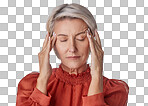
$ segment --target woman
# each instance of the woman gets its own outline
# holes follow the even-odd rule
[[[40,73],[36,72],[33,72],[24,77],[19,83],[18,86],[17,98],[16,105],[19,106],[126,106],[128,97],[129,87],[124,81],[115,79],[108,79],[102,75],[103,67],[103,60],[104,52],[103,52],[99,36],[97,32],[97,27],[96,22],[92,15],[87,8],[77,4],[73,3],[74,4],[64,4],[57,7],[53,10],[47,22],[47,28],[46,26],[48,32],[44,41],[42,51],[38,55],[39,59]],[[50,64],[50,51],[54,48],[55,53],[61,61],[59,68],[52,68]],[[91,51],[91,67],[87,64],[87,60],[89,55]]]

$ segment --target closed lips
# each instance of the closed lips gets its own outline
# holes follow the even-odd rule
[[[70,56],[67,58],[77,58],[81,56],[79,56]]]

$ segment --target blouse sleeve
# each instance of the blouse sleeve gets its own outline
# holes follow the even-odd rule
[[[103,91],[104,92],[93,95],[89,96],[85,95],[82,96],[83,104],[83,106],[127,106],[127,102],[128,98],[129,88],[126,82],[122,81],[123,80],[112,79],[108,79],[106,82],[104,89],[103,87]]]
[[[38,72],[33,72],[31,73],[26,76],[19,82],[18,86],[17,95],[16,102],[16,106],[49,106],[50,104],[51,95],[46,96],[46,95],[41,92],[41,91],[36,88],[37,79],[39,74]]]

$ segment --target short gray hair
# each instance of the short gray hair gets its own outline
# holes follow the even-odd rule
[[[95,20],[93,16],[89,10],[85,7],[81,5],[74,3],[71,4],[63,4],[58,6],[53,9],[47,21],[46,28],[46,29],[50,34],[50,36],[52,36],[54,28],[54,25],[56,21],[61,20],[67,18],[73,19],[78,18],[76,19],[81,19],[87,24],[90,29],[91,32],[94,36],[95,31],[94,33],[95,29],[97,29],[97,25]]]

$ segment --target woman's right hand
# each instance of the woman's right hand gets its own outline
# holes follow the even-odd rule
[[[39,89],[44,93],[46,93],[45,91],[47,90],[45,89],[47,84],[48,80],[52,73],[52,67],[50,63],[50,52],[52,49],[56,41],[56,36],[54,33],[53,35],[55,35],[55,36],[52,36],[51,39],[49,35],[50,35],[48,31],[47,34],[43,44],[42,50],[38,53],[39,63],[39,68],[40,72],[37,83],[37,88]]]
[[[51,39],[49,35],[50,35],[48,31],[47,34],[43,44],[42,50],[38,53],[39,63],[40,76],[42,76],[44,78],[50,77],[50,76],[52,72],[52,67],[50,63],[50,52],[52,49],[55,43],[56,39],[56,37],[52,36]],[[54,33],[53,35],[55,35]]]

